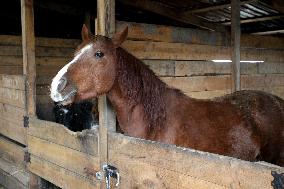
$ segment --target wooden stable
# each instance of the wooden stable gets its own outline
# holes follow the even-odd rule
[[[284,168],[263,162],[249,162],[223,156],[125,136],[115,132],[115,116],[105,96],[99,97],[100,127],[96,130],[86,130],[76,133],[68,130],[64,126],[47,120],[51,120],[52,106],[48,87],[52,78],[62,66],[72,59],[73,51],[81,41],[74,39],[61,39],[35,38],[33,30],[33,13],[31,0],[22,0],[22,37],[16,36],[0,36],[0,169],[0,183],[9,189],[40,188],[38,180],[42,178],[61,188],[68,189],[79,189],[106,188],[103,166],[107,163],[117,168],[120,175],[120,182],[117,188],[196,188],[201,189],[214,188],[247,188],[251,189],[268,188],[277,188],[277,181],[284,173]],[[261,63],[240,63],[240,70],[234,72],[235,76],[231,77],[232,73],[231,64],[227,63],[215,63],[210,60],[223,59],[231,59],[231,39],[228,33],[206,31],[195,29],[156,25],[115,21],[114,14],[114,0],[98,0],[98,12],[96,33],[108,36],[128,25],[129,29],[129,36],[123,47],[150,66],[165,82],[184,91],[187,95],[197,98],[207,99],[226,94],[237,88],[236,78],[239,77],[241,89],[252,89],[263,90],[284,98],[284,38],[265,36],[241,35],[240,40],[240,60],[252,60],[265,61]],[[111,178],[111,184],[113,189],[117,179]],[[238,55],[233,51],[236,61]]]

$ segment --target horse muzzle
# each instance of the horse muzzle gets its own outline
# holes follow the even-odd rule
[[[75,86],[69,83],[68,82],[66,77],[64,76],[63,75],[60,79],[54,78],[51,85],[51,91],[50,95],[53,101],[56,102],[57,102],[63,105],[71,104],[74,100],[77,90]]]

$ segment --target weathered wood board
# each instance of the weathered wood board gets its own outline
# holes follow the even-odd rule
[[[0,126],[0,133],[5,136],[24,145],[26,145],[26,130],[23,126],[23,123],[20,125],[6,120],[2,118],[1,117]]]
[[[87,188],[98,188],[100,184],[96,179],[94,173],[100,171],[100,166],[98,152],[98,141],[97,130],[86,130],[82,132],[73,132],[69,130],[62,125],[51,122],[39,120],[39,119],[31,117],[28,132],[27,142],[28,142],[29,153],[31,153],[31,161],[28,165],[29,170],[33,173],[51,182],[60,187],[68,189]],[[89,172],[91,169],[92,173]]]
[[[26,144],[26,130],[23,126],[23,117],[25,114],[25,79],[23,76],[15,75],[0,75],[0,130],[0,134],[5,136],[20,143],[24,145]]]
[[[98,138],[96,131],[89,131],[87,130],[82,133],[80,132],[73,132],[64,127],[63,125],[48,121],[40,120],[36,118],[31,117],[29,121],[28,135],[60,145],[80,152],[95,156],[97,156],[98,152],[97,150]]]
[[[0,182],[5,188],[10,189],[28,189],[28,185],[29,179],[28,173],[23,169],[18,167],[11,163],[1,158],[0,159]]]
[[[52,183],[53,183],[63,189],[76,189],[80,188],[89,189],[96,189],[100,188],[100,183],[98,182],[94,182],[94,181],[76,173],[45,160],[41,159],[37,156],[31,155],[31,162],[32,163],[28,164],[28,168],[31,172]]]
[[[20,168],[25,169],[24,157],[25,147],[21,145],[17,144],[6,138],[2,136],[0,136],[0,159],[6,160],[7,161]]]
[[[235,189],[258,189],[260,188],[265,189],[272,188],[271,183],[274,179],[270,172],[275,171],[279,173],[284,173],[284,168],[272,165],[248,162],[232,158],[184,148],[159,143],[125,136],[111,132],[109,135],[109,160],[110,164],[118,168],[121,176],[120,188],[180,188],[189,189],[187,188],[209,189],[207,188],[222,189],[226,188]]]
[[[165,42],[180,43],[201,44],[221,46],[230,46],[230,37],[228,34],[217,32],[212,32],[204,30],[185,28],[174,27],[170,26],[158,25],[147,24],[130,22],[116,21],[116,31],[122,31],[126,25],[128,28],[128,39],[132,40],[149,41],[156,41]],[[280,37],[276,37],[255,35],[249,35],[243,34],[241,37],[241,46],[244,47],[261,48],[284,49],[284,39]]]

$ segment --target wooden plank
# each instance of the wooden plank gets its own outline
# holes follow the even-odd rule
[[[132,40],[151,41],[170,42],[179,43],[202,44],[207,45],[226,46],[230,46],[230,36],[223,33],[217,32],[212,32],[204,30],[159,25],[129,22],[117,21],[116,24],[116,30],[120,31],[127,25],[129,28],[128,39]],[[245,34],[241,36],[241,47],[250,47],[272,49],[284,49],[284,39],[280,37],[270,36],[265,36]],[[68,48],[75,49],[80,42],[80,40],[74,39],[45,38],[38,37],[36,39],[36,47],[53,47]],[[21,41],[20,36],[4,35],[0,35],[0,45],[5,46],[21,46]],[[21,53],[20,51],[17,52]]]
[[[58,47],[65,48],[63,47],[71,48],[75,48],[80,42],[80,40],[76,39],[71,39],[53,38],[48,38],[38,37],[35,39],[35,43],[36,47]],[[0,35],[0,45],[7,45],[16,46],[20,46],[22,45],[22,41],[21,36],[5,35]]]
[[[25,91],[13,89],[5,88],[0,88],[0,102],[3,103],[11,105],[22,108],[26,107],[25,106]]]
[[[0,158],[0,182],[5,188],[10,189],[28,189],[28,187],[29,177],[27,172],[21,168],[18,167]]]
[[[8,104],[0,103],[0,117],[8,121],[16,124],[21,125],[23,124],[23,116],[25,115],[25,111],[24,108],[21,108],[14,106]]]
[[[37,47],[35,50],[35,55],[38,57],[72,57],[74,53],[75,48],[69,48],[51,47]],[[0,55],[3,56],[21,56],[22,54],[22,50],[20,46],[7,46],[3,45],[1,46],[0,47]]]
[[[217,63],[210,61],[174,61],[175,65],[175,76],[196,76],[209,75],[207,76],[213,75],[211,76],[218,75],[229,75],[231,72],[231,67],[230,63]],[[241,63],[241,73],[244,74],[257,74],[258,70],[259,64]]]
[[[171,60],[207,60],[220,59],[224,59],[228,58],[228,48],[204,45],[192,45],[180,43],[153,42],[141,41],[127,41],[122,44],[123,48],[130,52],[137,57],[141,59],[155,59],[166,60],[164,59]]]
[[[127,41],[122,44],[123,49],[124,48],[135,56],[140,59],[147,59],[170,60],[230,60],[230,47],[219,46],[201,45],[197,45],[178,43],[157,42],[141,41]],[[266,62],[284,62],[284,56],[282,50],[269,50],[265,49],[245,48],[241,48],[241,60],[262,60]]]
[[[36,118],[31,117],[29,126],[28,131],[28,135],[32,136],[57,144],[88,154],[95,156],[98,156],[98,140],[97,131],[95,130],[85,130],[82,132],[72,132],[62,125],[52,122],[40,120]]]
[[[32,163],[28,164],[28,169],[33,173],[58,186],[63,189],[76,189],[80,188],[89,189],[98,189],[99,187],[99,183],[92,180],[86,177],[84,177],[76,173],[47,161],[46,161],[35,156],[31,155],[31,162]]]
[[[168,84],[168,85],[179,89],[186,93],[189,93],[193,91],[208,91],[223,90],[227,90],[231,88],[231,81],[229,76],[197,76],[195,77],[162,77],[161,79]]]
[[[251,89],[259,87],[267,87],[265,88],[273,87],[277,87],[284,86],[284,74],[258,74],[254,75],[242,75],[242,88],[251,88]]]
[[[29,135],[28,136],[29,152],[33,155],[38,157],[39,158],[52,163],[70,171],[74,172],[84,177],[86,177],[90,176],[86,171],[87,169],[96,172],[100,171],[100,168],[99,157],[95,157],[78,151],[58,144]],[[93,181],[97,181],[94,175],[91,176],[94,176],[89,178],[93,180]],[[92,148],[97,148],[97,146],[92,146]]]
[[[230,76],[226,75],[220,76],[206,76],[184,77],[162,77],[161,79],[165,82],[170,86],[177,88],[185,92],[186,93],[204,91],[228,90],[232,89],[231,88],[231,81]],[[253,89],[259,87],[279,87],[284,85],[284,74],[255,74],[253,75],[242,75],[241,78],[242,84],[242,88],[248,88]]]
[[[62,67],[66,64],[71,61],[71,58],[67,57],[36,57],[36,62],[37,66],[57,66]]]
[[[179,43],[200,44],[206,45],[225,46],[230,46],[230,37],[226,33],[214,32],[203,30],[187,28],[176,27],[160,25],[147,24],[141,23],[128,22],[116,21],[116,30],[120,31],[127,25],[129,29],[128,36],[128,40],[152,41],[167,42]],[[251,35],[245,34],[241,36],[241,47],[248,47],[272,49],[284,49],[284,38],[278,37],[267,36]]]
[[[25,90],[25,80],[24,76],[20,75],[0,75],[0,87],[3,88],[17,89],[21,90]]]
[[[11,75],[22,75],[23,73],[23,66],[17,66],[3,65],[5,66],[0,66],[0,74]]]
[[[6,138],[5,138],[2,136],[0,136],[0,159],[2,159],[6,160],[11,163],[15,166],[17,166],[20,168],[25,169],[24,154],[24,147],[11,141]]]
[[[110,163],[119,169],[121,177],[120,188],[127,188],[201,188],[249,188],[247,189],[271,188],[271,182],[273,178],[270,171],[278,171],[278,173],[283,173],[284,169],[280,167],[271,165],[264,165],[257,163],[248,162],[232,158],[184,148],[180,148],[173,145],[167,145],[152,141],[148,141],[140,139],[124,136],[120,134],[109,133],[110,144],[109,142]]]
[[[37,64],[36,70],[38,75],[43,76],[49,76],[54,77],[59,71],[62,67],[63,66],[38,66]],[[50,83],[51,85],[51,80]]]
[[[36,57],[36,62],[37,66],[62,66],[62,67],[70,61],[70,58],[66,57],[46,57],[42,56],[44,57]],[[22,58],[18,56],[0,56],[0,66],[9,66],[13,67],[14,66],[22,66]]]
[[[195,44],[177,43],[162,42],[140,41],[131,41],[127,40],[129,41],[124,42],[122,46],[127,50],[132,53],[137,57],[141,59],[183,60],[211,60],[222,59],[226,60],[230,59],[230,48],[224,46],[202,45]],[[251,48],[243,47],[241,50],[241,60],[262,60],[266,62],[284,62],[283,51],[279,49]],[[73,56],[74,48],[62,48],[44,47],[40,47],[36,49],[36,57],[42,57],[65,58],[69,59]],[[0,56],[21,56],[20,47],[2,46],[0,48]]]
[[[284,47],[284,39],[283,37],[267,36],[254,35],[242,34],[241,37],[241,47],[250,47],[259,48],[276,49],[283,49]]]
[[[35,85],[36,85],[35,81],[36,75],[35,54],[35,44],[34,25],[34,21],[33,0],[21,0],[21,14],[22,36],[22,43],[23,65],[23,74],[26,75],[26,96],[27,96],[25,100],[26,102],[26,110],[28,115],[35,115],[36,109],[36,92]]]
[[[284,63],[283,65],[284,61],[283,63],[265,63],[259,64],[258,69],[258,73],[263,74],[269,73],[280,74],[282,73],[283,75],[284,71]]]
[[[215,32],[203,30],[187,28],[176,27],[161,25],[148,24],[140,23],[129,22],[117,21],[116,24],[116,31],[122,31],[126,25],[128,28],[128,39],[130,40],[151,41],[170,42],[179,43],[200,44],[225,46],[229,46],[229,36],[225,33]]]
[[[149,66],[149,68],[155,72],[158,76],[175,76],[175,61],[167,60],[143,60],[144,63]]]
[[[23,124],[19,125],[4,119],[5,118],[1,118],[0,125],[0,134],[6,136],[6,137],[18,142],[24,145],[26,145],[26,130],[23,126]]]
[[[17,66],[22,66],[23,61],[22,56],[0,56],[0,66],[6,65]]]
[[[232,83],[231,88],[232,86],[232,91],[239,91],[241,88],[241,76],[240,65],[240,38],[241,34],[240,25],[240,0],[232,0],[231,3],[231,58],[232,62],[231,67],[231,79]]]

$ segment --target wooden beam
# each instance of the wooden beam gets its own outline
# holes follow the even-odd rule
[[[284,14],[284,1],[282,0],[262,0],[262,3],[264,3],[269,6],[271,7],[275,10],[279,12]]]
[[[119,0],[120,3],[135,7],[149,11],[163,16],[183,23],[190,24],[197,26],[197,27],[209,30],[218,31],[226,31],[226,29],[223,25],[213,24],[194,15],[190,14],[181,14],[178,10],[164,6],[160,3],[155,1],[145,0]]]
[[[27,99],[26,106],[27,114],[31,115],[35,115],[36,113],[36,106],[35,104],[36,100],[35,81],[36,75],[35,54],[35,42],[34,29],[33,0],[21,0],[21,12],[22,34],[22,40],[23,62],[23,70],[24,76],[25,74],[27,78],[26,89],[26,93]]]
[[[99,97],[98,103],[99,115],[99,145],[100,165],[101,169],[104,164],[108,163],[108,132],[114,132],[116,129],[116,121],[115,114],[110,105],[105,94],[104,96]],[[96,34],[105,36],[110,37],[114,34],[115,30],[115,0],[97,0],[97,15],[96,30]],[[100,188],[105,188],[105,182],[104,177]]]
[[[188,13],[192,14],[199,13],[207,12],[216,10],[223,9],[231,7],[231,5],[232,4],[228,3],[226,4],[225,4],[213,6],[197,9],[189,10],[185,11],[184,14],[188,14]],[[240,2],[240,5],[248,4],[257,2],[259,0],[248,0]]]
[[[35,46],[34,23],[34,17],[33,4],[33,0],[21,0],[21,14],[22,36],[22,40],[23,62],[23,72],[26,77],[26,105],[25,110],[26,108],[26,114],[34,116],[36,115],[36,81],[35,83],[36,75],[35,52]],[[29,189],[40,189],[38,182],[39,177],[34,174],[30,172],[29,175]],[[25,131],[23,134],[26,139],[27,135]]]
[[[240,26],[240,0],[231,0],[231,47],[232,71],[231,69],[232,79],[232,91],[238,91],[241,89],[240,76],[240,37],[241,33]]]
[[[284,29],[280,29],[278,30],[273,30],[261,32],[250,33],[252,34],[261,35],[268,35],[280,33],[284,33]]]
[[[245,23],[260,22],[270,20],[279,19],[284,18],[284,15],[277,15],[275,16],[276,15],[272,16],[258,17],[247,19],[240,20],[242,21],[239,23],[243,24]],[[229,25],[232,23],[230,22],[224,22],[221,24],[225,25]]]

